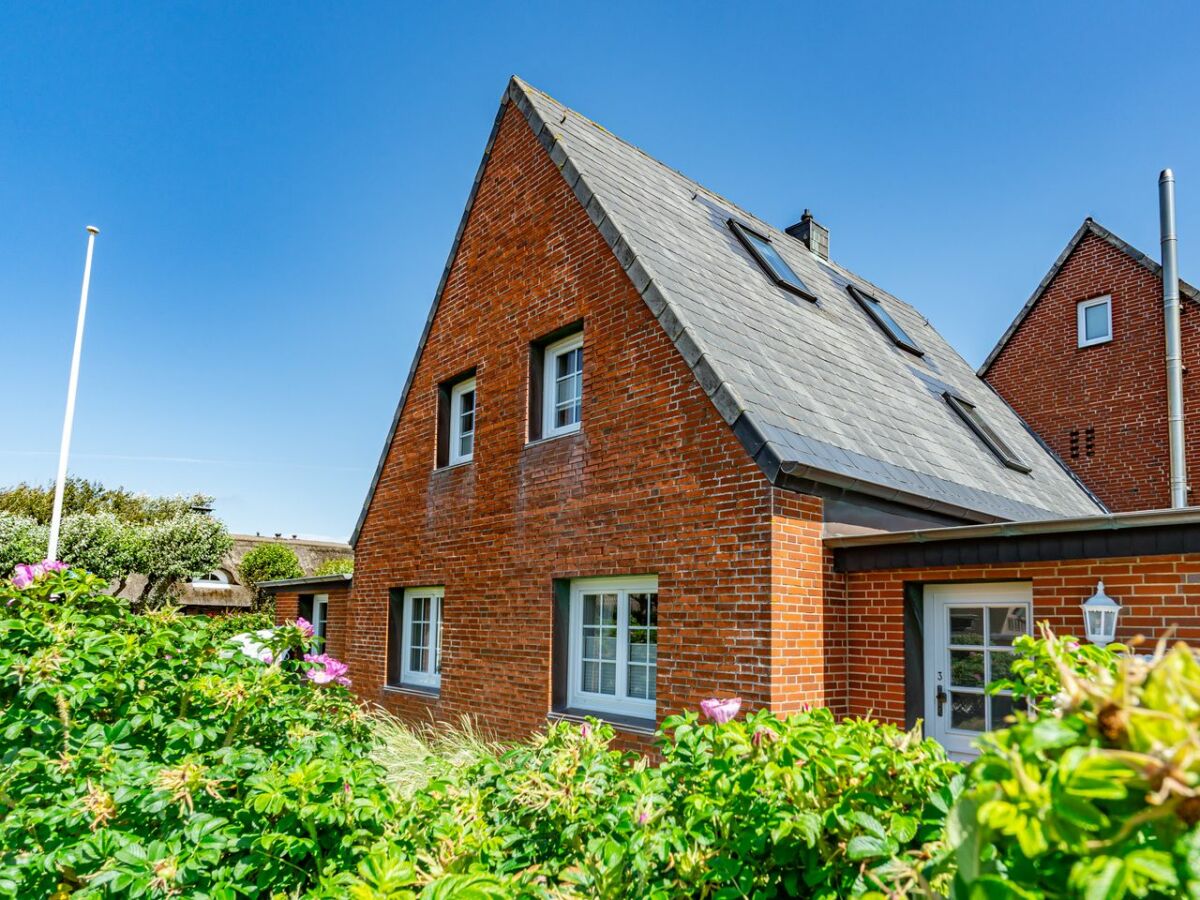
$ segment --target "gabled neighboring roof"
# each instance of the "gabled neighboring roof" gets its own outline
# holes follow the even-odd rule
[[[1032,309],[1054,280],[1067,260],[1087,235],[1091,234],[1104,241],[1143,267],[1155,277],[1161,277],[1161,264],[1135,248],[1088,216],[1077,231],[991,351],[978,370],[978,374],[983,377]],[[1200,289],[1180,280],[1180,295],[1200,305]]]
[[[1104,509],[914,308],[831,261],[818,258],[801,242],[666,166],[514,76],[501,102],[497,126],[508,102],[516,106],[717,409],[772,482],[803,490],[812,485],[863,494],[975,522],[1096,514]],[[816,304],[785,291],[766,276],[728,225],[731,218],[764,234],[819,300]],[[1029,475],[1006,468],[964,425],[942,398],[947,390],[967,398],[1032,470]],[[920,359],[894,345],[849,295],[850,283],[875,296],[925,353]],[[494,127],[416,355],[419,359],[496,133]],[[356,542],[393,437],[416,366],[415,360],[351,543]]]

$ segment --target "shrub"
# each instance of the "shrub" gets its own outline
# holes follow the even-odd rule
[[[278,543],[264,543],[253,548],[244,555],[239,565],[239,573],[243,582],[256,588],[260,583],[273,580],[303,577],[304,574],[295,551],[286,545]]]
[[[133,571],[138,562],[140,551],[140,529],[121,520],[112,513],[81,513],[64,518],[61,530],[59,556],[73,567],[85,570],[107,581],[124,581]]]
[[[32,559],[40,559],[45,556],[48,544],[48,528],[31,517],[4,512],[0,512],[0,578],[6,577],[19,564]]]
[[[317,686],[333,666],[299,660],[305,637],[295,625],[261,630],[231,641],[228,633],[262,621],[181,616],[170,608],[135,616],[124,600],[103,594],[104,580],[77,571],[21,572],[17,586],[0,585],[0,897],[193,896],[215,898],[298,896],[324,875],[353,870],[398,813],[379,767],[369,758],[373,743],[363,717],[345,690],[333,683]]]
[[[913,853],[940,834],[959,770],[934,743],[865,719],[838,723],[824,709],[781,719],[765,711],[722,725],[700,723],[694,713],[667,719],[660,744],[662,764],[610,748],[613,732],[607,725],[558,723],[528,743],[441,775],[413,794],[396,840],[380,846],[362,866],[353,885],[359,897],[383,897],[396,887],[431,883],[440,889],[464,890],[457,878],[485,878],[471,889],[515,894],[623,897],[838,897],[869,892],[897,854]]]
[[[353,557],[335,557],[327,560],[317,566],[313,573],[316,576],[325,576],[341,574],[352,575],[354,567],[354,561]]]
[[[1019,647],[1025,659],[1014,664],[1018,686],[1045,698],[1030,716],[1022,716],[1012,727],[986,736],[948,830],[957,863],[954,897],[1095,898],[1200,896],[1200,716],[1200,664],[1189,647],[1161,648],[1152,659],[1091,648],[1083,651],[1070,640],[1051,637]]]

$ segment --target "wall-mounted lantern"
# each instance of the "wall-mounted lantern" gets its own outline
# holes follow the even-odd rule
[[[1095,594],[1082,604],[1085,623],[1085,634],[1088,641],[1104,648],[1115,640],[1117,620],[1122,607],[1105,592],[1103,581],[1099,581]]]

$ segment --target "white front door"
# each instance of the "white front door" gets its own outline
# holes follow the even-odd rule
[[[1012,697],[1005,695],[987,696],[986,685],[1007,675],[1013,657],[1012,644],[1016,637],[1030,632],[1032,617],[1031,584],[1019,583],[926,584],[924,592],[926,734],[941,743],[954,758],[974,756],[973,742],[982,733],[1002,726],[1013,709]]]

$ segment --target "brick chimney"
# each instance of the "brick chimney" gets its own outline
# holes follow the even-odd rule
[[[805,209],[800,222],[785,229],[786,233],[802,242],[813,252],[823,259],[829,259],[829,230],[816,221],[809,210]]]

